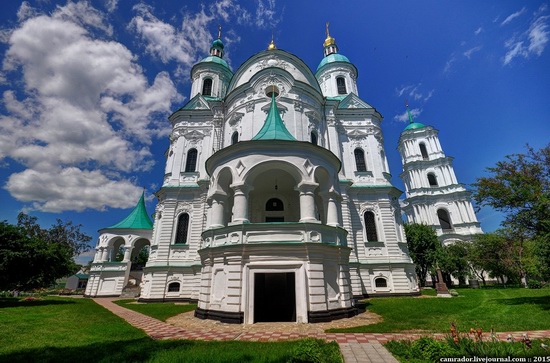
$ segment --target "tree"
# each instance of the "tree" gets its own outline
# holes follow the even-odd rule
[[[443,272],[447,273],[459,280],[459,285],[464,285],[468,277],[471,273],[471,269],[468,260],[468,246],[469,242],[459,241],[447,246],[442,247],[439,251],[437,258],[439,266]]]
[[[421,286],[425,286],[427,273],[431,269],[436,266],[438,251],[441,245],[434,230],[431,227],[424,224],[405,224],[405,233],[410,255],[413,261],[416,265],[416,272]]]
[[[11,225],[5,221],[0,223],[0,290],[26,290],[54,285],[56,279],[75,273],[79,269],[72,258],[90,247],[87,244],[92,238],[80,232],[80,225],[76,226],[71,222],[63,223],[59,221],[49,229],[43,229],[36,223],[37,219],[20,213],[17,225]]]
[[[527,154],[516,154],[506,156],[505,160],[497,162],[496,166],[486,169],[491,175],[487,177],[478,178],[474,184],[475,189],[473,197],[480,206],[490,206],[506,215],[503,226],[509,229],[508,235],[520,244],[520,260],[524,251],[523,244],[530,240],[536,245],[533,249],[534,257],[538,259],[538,263],[543,269],[536,274],[550,279],[550,271],[543,266],[550,266],[550,143],[538,151],[527,145]]]

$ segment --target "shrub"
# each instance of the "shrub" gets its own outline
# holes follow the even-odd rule
[[[338,363],[343,362],[336,342],[327,343],[320,339],[306,338],[299,342],[298,346],[295,348],[289,361],[291,363]]]
[[[430,361],[438,361],[442,357],[452,356],[457,353],[444,342],[436,340],[427,337],[423,337],[411,343],[411,354],[413,358],[429,360]]]
[[[528,279],[528,284],[527,284],[529,289],[540,289],[546,285],[542,282],[537,280],[534,280],[530,279],[529,281]]]

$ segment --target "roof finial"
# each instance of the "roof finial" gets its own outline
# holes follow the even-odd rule
[[[406,100],[405,98],[405,104],[409,120],[410,124],[414,123],[409,107],[407,98]]]
[[[326,48],[332,46],[336,46],[334,38],[330,36],[329,27],[330,24],[327,20],[326,25],[326,38],[323,44],[324,47]],[[332,47],[335,49],[329,49],[325,51],[325,56],[330,55],[328,54],[336,53],[337,51],[336,47]]]
[[[327,38],[330,37],[329,30],[329,24],[330,24],[327,20],[326,25],[326,32]]]
[[[277,49],[275,44],[274,41],[274,31],[272,31],[272,39],[269,45],[268,46],[268,50],[273,50]]]
[[[220,24],[218,27],[218,39],[221,39],[221,32],[222,28]]]

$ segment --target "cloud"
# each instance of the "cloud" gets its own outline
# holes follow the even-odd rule
[[[545,49],[549,41],[550,37],[549,22],[550,16],[546,14],[548,7],[544,3],[535,13],[528,29],[520,34],[516,34],[505,42],[505,46],[507,51],[503,58],[503,64],[506,65],[510,64],[515,58],[520,57],[527,59],[533,56],[540,56]]]
[[[415,85],[408,85],[402,86],[395,90],[398,98],[402,97],[403,95],[408,96],[408,99],[416,101],[420,101],[425,102],[429,100],[434,94],[434,89],[429,91],[425,91],[421,90],[422,83]]]
[[[396,115],[392,118],[396,121],[405,123],[408,122],[409,122],[409,118],[407,110],[402,113],[397,115]],[[411,115],[413,118],[413,120],[419,116],[422,112],[422,109],[420,108],[415,108],[410,110]]]
[[[476,36],[480,34],[483,30],[483,29],[484,28],[480,27],[475,31],[474,32],[474,33]]]
[[[450,73],[451,70],[453,65],[457,60],[457,58],[455,54],[453,53],[446,63],[443,70],[444,73]]]
[[[52,212],[59,212],[69,210],[82,211],[89,208],[101,210],[108,207],[125,208],[133,206],[142,189],[131,177],[137,171],[149,170],[154,163],[150,150],[152,140],[169,132],[165,119],[173,104],[181,99],[169,75],[164,72],[158,73],[151,82],[146,78],[133,53],[121,43],[98,38],[93,31],[99,30],[104,34],[112,34],[112,26],[106,21],[106,16],[87,2],[69,3],[65,6],[58,6],[51,15],[40,14],[25,8],[23,20],[10,32],[7,51],[2,64],[4,72],[21,76],[15,85],[9,84],[2,97],[6,112],[0,115],[0,162],[14,161],[21,165],[23,170],[10,175],[4,187],[15,199],[31,204],[26,208]]]
[[[480,51],[482,48],[482,46],[478,46],[471,48],[464,52],[463,54],[466,58],[470,59],[473,53]]]
[[[511,21],[525,13],[527,9],[524,6],[522,9],[510,15],[503,21],[502,21],[500,25],[503,26],[511,22]]]

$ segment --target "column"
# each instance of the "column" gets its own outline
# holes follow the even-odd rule
[[[131,253],[133,249],[133,247],[131,246],[122,246],[124,250],[124,256],[122,262],[129,262],[131,257]]]
[[[96,262],[100,262],[102,257],[102,247],[96,247],[96,250],[93,261],[94,263]]]
[[[103,251],[102,252],[101,262],[107,262],[109,257],[109,252],[110,248],[108,247],[102,247]]]
[[[227,199],[227,196],[220,193],[211,196],[210,198],[211,216],[211,220],[208,228],[220,228],[224,227],[224,210]]]
[[[316,184],[300,183],[296,189],[299,193],[300,199],[300,218],[299,222],[312,222],[319,223],[315,215],[315,210],[314,191],[318,185]]]
[[[338,212],[338,201],[342,198],[336,191],[332,190],[321,194],[326,206],[326,224],[330,226],[336,227],[340,227]]]
[[[244,183],[242,184],[233,184],[229,186],[233,189],[233,202],[232,219],[231,224],[236,224],[249,223],[248,214],[248,194],[251,189],[249,186]]]

